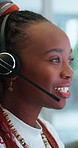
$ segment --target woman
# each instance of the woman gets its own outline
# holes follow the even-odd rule
[[[32,12],[26,11],[19,11],[14,8],[14,4],[11,8],[11,13],[8,17],[6,23],[5,30],[5,34],[6,48],[11,51],[18,55],[21,61],[21,65],[20,72],[25,76],[49,92],[49,93],[54,95],[61,100],[58,102],[23,79],[17,75],[13,75],[10,77],[6,77],[0,76],[0,96],[1,100],[0,117],[0,147],[2,148],[6,147],[9,148],[13,147],[14,148],[18,147],[20,148],[24,147],[29,148],[64,148],[64,146],[52,125],[51,125],[46,121],[42,119],[38,119],[38,116],[43,106],[44,107],[56,109],[63,109],[66,104],[66,99],[70,97],[71,93],[70,94],[69,87],[73,84],[71,83],[73,75],[73,72],[71,68],[72,61],[73,59],[71,53],[71,48],[69,40],[67,36],[63,31],[40,15]],[[10,11],[10,7],[1,14],[0,23],[0,27],[5,17]]]

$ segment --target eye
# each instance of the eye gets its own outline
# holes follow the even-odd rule
[[[74,60],[74,58],[70,58],[68,61],[69,65],[73,65],[72,64]]]
[[[48,61],[54,64],[58,64],[60,62],[60,58],[59,57],[57,58],[53,58],[50,60]]]

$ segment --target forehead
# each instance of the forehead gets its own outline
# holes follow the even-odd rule
[[[47,50],[57,48],[61,49],[59,48],[66,49],[66,48],[70,49],[70,43],[68,38],[66,34],[59,28],[53,24],[49,22],[40,22],[42,23],[38,23],[30,26],[28,29],[30,41],[30,49],[31,47],[33,51],[37,52],[44,51],[44,49],[47,53]]]

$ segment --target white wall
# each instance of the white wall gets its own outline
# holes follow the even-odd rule
[[[15,3],[18,4],[21,9],[30,9],[34,11],[35,9],[35,11],[40,10],[42,9],[43,1],[47,3],[47,2],[48,1],[50,4],[51,2],[52,10],[53,8],[52,12],[53,11],[56,13],[60,13],[71,14],[69,13],[74,14],[78,14],[78,0],[49,0],[45,1],[47,0],[11,0]],[[49,6],[48,4],[47,7]]]
[[[74,14],[78,14],[78,0],[53,0],[53,7],[55,8],[53,8],[55,12],[60,13],[66,13],[69,14],[67,13],[71,14],[69,13]]]
[[[26,9],[36,11],[40,10],[42,6],[42,2],[41,4],[42,0],[13,0],[11,1],[18,5],[21,9]]]

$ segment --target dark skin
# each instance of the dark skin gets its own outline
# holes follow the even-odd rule
[[[2,105],[6,108],[23,121],[28,124],[34,127],[36,126],[36,120],[43,106],[44,107],[56,109],[61,109],[66,105],[66,101],[67,97],[65,92],[65,94],[60,93],[54,89],[58,87],[63,87],[63,88],[71,86],[71,84],[72,78],[74,74],[71,68],[71,62],[70,62],[72,57],[71,54],[71,48],[69,40],[66,34],[61,30],[53,24],[48,22],[43,22],[45,23],[34,24],[36,25],[31,25],[28,29],[30,32],[30,42],[29,46],[26,47],[24,43],[22,42],[17,43],[19,47],[17,47],[17,49],[22,46],[22,51],[21,49],[19,57],[20,56],[22,64],[21,73],[27,77],[31,80],[32,80],[45,89],[49,92],[54,94],[55,95],[60,98],[60,102],[55,101],[44,93],[39,90],[29,83],[18,76],[13,78],[13,92],[9,93],[8,89],[4,97]],[[10,79],[9,77],[8,84],[9,86]]]

